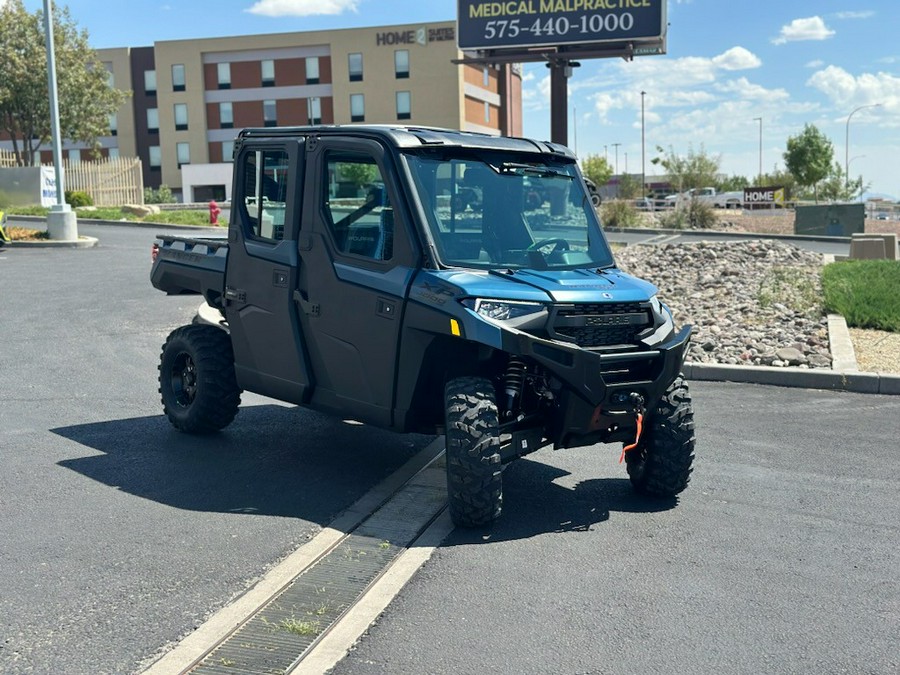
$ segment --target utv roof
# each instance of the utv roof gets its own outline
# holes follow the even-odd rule
[[[554,156],[574,160],[575,156],[569,148],[546,141],[498,136],[431,127],[388,125],[333,125],[251,128],[241,130],[238,136],[238,142],[248,139],[272,139],[302,136],[315,136],[348,135],[374,138],[400,149],[417,149],[429,147],[448,147],[529,153]]]

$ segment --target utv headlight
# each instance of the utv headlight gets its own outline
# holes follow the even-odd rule
[[[543,311],[545,307],[542,303],[471,298],[463,300],[463,304],[485,318],[500,321],[515,319]]]

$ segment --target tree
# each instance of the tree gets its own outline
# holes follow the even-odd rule
[[[583,158],[581,162],[581,168],[583,175],[595,183],[599,189],[607,184],[613,175],[613,168],[605,158],[598,155],[591,154]]]
[[[34,165],[34,153],[40,145],[51,142],[51,130],[46,51],[43,14],[40,10],[32,14],[25,10],[22,0],[8,0],[0,8],[0,129],[10,136],[18,165]],[[97,148],[97,137],[109,134],[109,120],[129,94],[112,88],[109,83],[108,72],[89,45],[87,32],[78,28],[66,7],[54,12],[54,44],[56,60],[60,119],[60,134],[63,139],[90,144]]]
[[[819,191],[822,198],[829,201],[851,201],[863,192],[867,188],[863,184],[862,177],[855,179],[848,180],[845,175],[843,168],[839,162],[835,161],[829,174],[821,183]]]
[[[814,201],[818,202],[818,183],[827,177],[831,171],[834,152],[832,143],[822,134],[815,125],[807,124],[799,135],[787,138],[787,149],[783,156],[787,168],[796,179],[799,185],[813,188]]]
[[[668,151],[658,145],[656,149],[661,155],[652,159],[651,163],[661,166],[665,169],[669,176],[670,181],[679,193],[696,188],[714,186],[718,181],[721,159],[717,156],[711,156],[706,153],[705,148],[701,145],[700,151],[696,152],[690,147],[687,156],[679,156],[670,145]]]
[[[750,181],[744,176],[734,175],[718,182],[715,186],[719,192],[739,191],[751,186]]]
[[[618,198],[625,199],[637,199],[643,197],[640,179],[630,174],[623,174],[619,177],[618,194]]]

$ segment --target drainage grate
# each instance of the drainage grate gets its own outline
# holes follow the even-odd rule
[[[446,501],[445,463],[442,455],[407,483],[373,514],[326,554],[304,571],[187,672],[198,675],[223,675],[248,674],[273,675],[286,673],[298,663],[309,649],[364,593],[392,562],[428,525],[444,508]]]

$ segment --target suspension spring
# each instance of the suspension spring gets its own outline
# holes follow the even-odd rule
[[[507,409],[511,415],[515,408],[516,400],[521,396],[524,386],[526,367],[523,361],[515,356],[509,359],[505,376],[505,392],[507,396]]]

